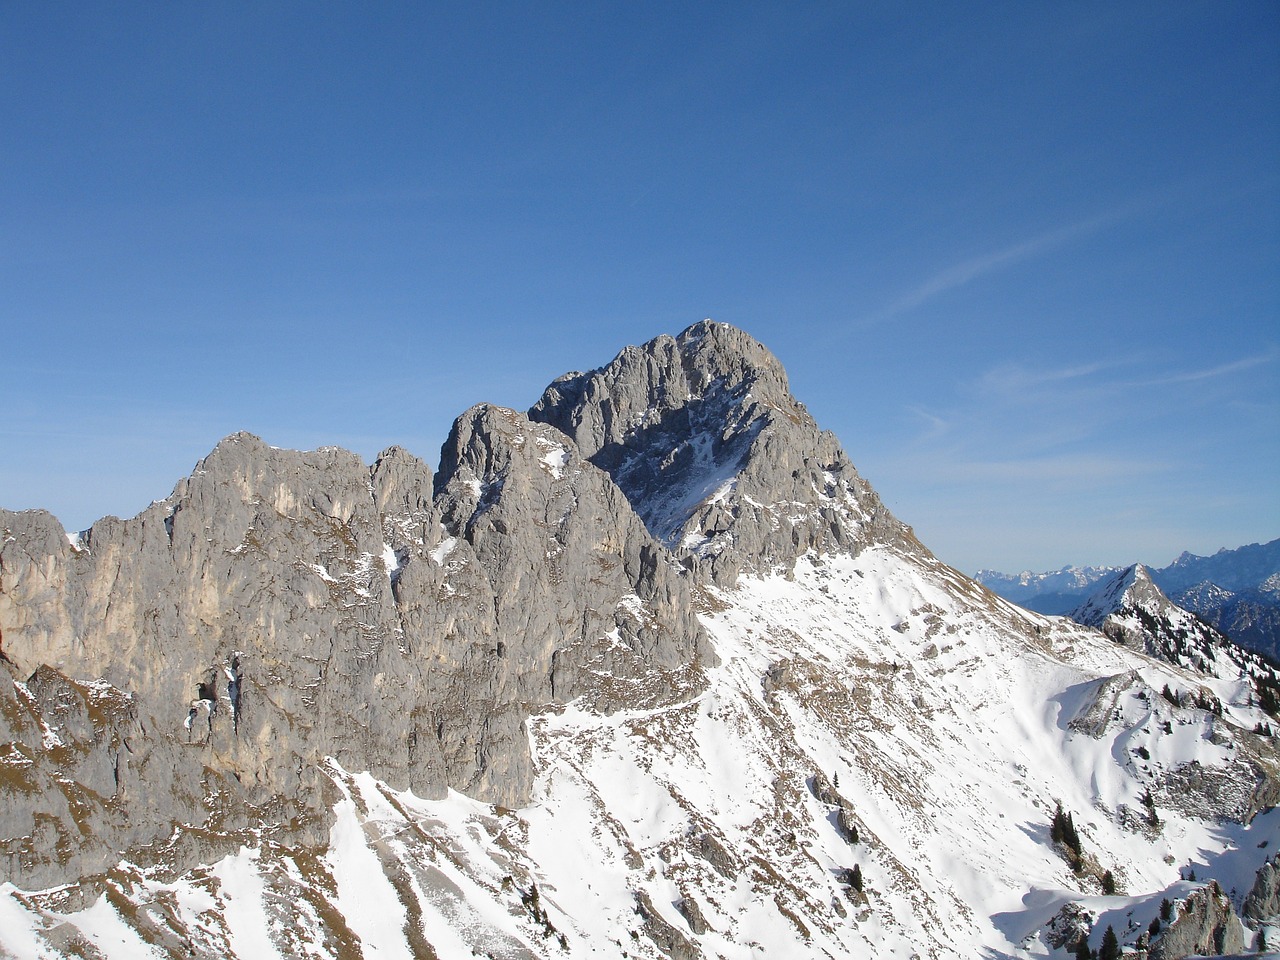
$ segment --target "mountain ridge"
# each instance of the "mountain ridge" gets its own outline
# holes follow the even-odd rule
[[[1205,558],[1185,551],[1164,568],[1148,567],[1152,579],[1170,598],[1240,644],[1275,660],[1280,657],[1280,538],[1266,543],[1255,543],[1232,549],[1224,548]],[[1068,566],[1054,572],[1009,574],[987,569],[977,571],[974,578],[997,593],[1036,612],[1064,616],[1074,609],[1097,582],[1127,568]]]
[[[0,512],[0,946],[17,956],[565,956],[699,957],[897,955],[1059,956],[1116,923],[1133,947],[1165,899],[1219,905],[1207,881],[1250,890],[1279,824],[1280,758],[1249,683],[1150,657],[1093,630],[1019,609],[938,560],[886,509],[834,439],[790,395],[780,363],[741,330],[706,321],[622,352],[603,368],[556,379],[529,413],[478,403],[457,417],[436,469],[394,446],[367,465],[345,450],[280,451],[245,433],[225,438],[169,496],[130,520],[104,519],[73,544],[49,514]],[[1082,848],[1071,852],[1049,836],[1055,803],[1074,812]],[[1273,918],[1264,905],[1231,930],[1237,947]]]

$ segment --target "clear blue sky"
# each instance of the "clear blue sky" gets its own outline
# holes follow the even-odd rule
[[[524,409],[558,373],[605,364],[620,348],[710,317],[744,327],[783,359],[796,392],[892,507],[942,559],[967,570],[1171,560],[1183,548],[1201,553],[1280,536],[1280,4],[1205,3],[777,4],[5,3],[0,6],[0,505],[49,508],[72,530],[108,513],[129,517],[163,495],[224,435],[245,428],[280,446],[345,445],[367,458],[397,442],[434,464],[452,418],[480,399]]]

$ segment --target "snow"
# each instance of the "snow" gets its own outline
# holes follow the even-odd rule
[[[391,545],[384,542],[381,557],[386,573],[389,579],[394,579],[395,575],[401,568],[401,563],[395,551]]]
[[[564,472],[570,461],[570,453],[563,445],[538,437],[536,441],[539,448],[542,452],[540,461],[556,480],[563,479]]]
[[[123,920],[104,893],[87,909],[60,917],[76,926],[107,960],[165,960],[165,954],[142,939],[138,933]]]
[[[239,852],[220,861],[211,871],[221,882],[221,895],[223,916],[229,929],[230,944],[236,956],[244,960],[281,956],[273,941],[264,907],[265,885],[258,868],[259,850],[242,847]]]
[[[405,908],[382,868],[376,853],[370,848],[352,796],[342,780],[337,779],[338,784],[344,795],[335,808],[336,819],[330,833],[330,848],[326,861],[332,872],[337,886],[336,905],[362,943],[367,958],[413,958],[402,934],[406,924]]]
[[[0,953],[12,954],[18,960],[55,960],[60,955],[37,933],[45,927],[36,916],[17,901],[18,891],[11,882],[0,883]]]
[[[439,566],[444,566],[445,561],[456,546],[458,542],[457,538],[453,537],[446,537],[439,542],[436,547],[431,550],[430,555],[431,559]]]
[[[312,563],[306,565],[326,582],[331,583],[337,583],[336,578],[332,576],[326,567],[318,563]]]

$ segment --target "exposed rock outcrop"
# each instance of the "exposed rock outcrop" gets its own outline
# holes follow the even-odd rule
[[[1270,922],[1274,923],[1280,916],[1280,853],[1263,864],[1256,874],[1255,881],[1243,904],[1241,913],[1244,918],[1253,923]]]
[[[1192,893],[1181,903],[1174,920],[1154,939],[1147,960],[1178,960],[1191,954],[1218,955],[1243,952],[1252,942],[1252,936],[1236,916],[1229,899],[1214,882]]]
[[[855,550],[868,542],[907,543],[924,553],[909,529],[890,514],[830,433],[820,431],[806,409],[791,396],[783,367],[767,349],[739,329],[705,320],[674,337],[662,336],[640,347],[627,347],[608,365],[592,372],[568,374],[554,382],[530,411],[531,418],[548,423],[570,436],[587,459],[609,473],[634,506],[652,534],[722,586],[732,585],[741,571],[763,572],[788,567],[807,550]]]
[[[0,513],[0,611],[6,667],[33,701],[5,710],[6,741],[27,744],[47,724],[62,723],[78,753],[55,774],[86,790],[85,812],[51,800],[45,780],[22,792],[6,814],[12,839],[33,835],[32,818],[41,814],[60,837],[74,837],[91,816],[93,841],[65,854],[42,854],[74,844],[9,844],[9,877],[24,880],[105,867],[120,850],[168,838],[174,823],[207,825],[214,779],[227,826],[275,808],[281,825],[325,818],[328,802],[317,765],[326,757],[423,796],[440,796],[447,786],[508,806],[526,800],[533,776],[524,722],[531,710],[588,693],[604,709],[691,694],[712,654],[693,610],[688,576],[648,533],[610,477],[581,459],[563,435],[512,411],[480,405],[460,418],[445,448],[440,476],[398,447],[383,452],[370,469],[354,455],[331,447],[308,453],[278,450],[245,433],[226,438],[172,493],[130,521],[106,518],[72,544],[53,517],[43,512]],[[91,678],[115,691],[128,710],[107,725],[84,722],[86,688],[76,677]],[[137,745],[120,783],[102,781],[128,730]],[[58,676],[64,692],[49,703],[37,702]],[[117,800],[137,780],[127,805]]]

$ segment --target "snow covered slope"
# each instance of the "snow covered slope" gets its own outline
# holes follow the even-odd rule
[[[437,677],[465,657],[464,688],[444,714],[423,700],[408,719],[387,711],[361,735],[447,739],[448,726],[477,711],[465,784],[501,776],[484,753],[498,750],[532,786],[513,804],[505,784],[483,802],[448,788],[429,794],[375,773],[356,747],[311,759],[312,732],[290,733],[306,796],[288,794],[292,806],[244,806],[264,742],[240,746],[255,719],[248,707],[241,731],[155,755],[206,764],[199,809],[167,823],[164,834],[54,885],[0,885],[0,951],[19,957],[360,957],[627,958],[1068,957],[1083,936],[1097,949],[1108,925],[1128,944],[1179,957],[1202,940],[1245,950],[1278,914],[1272,872],[1254,881],[1280,841],[1280,771],[1268,719],[1250,677],[1160,659],[1086,626],[1021,610],[933,558],[782,394],[769,357],[738,332],[705,326],[633,351],[634,362],[668,366],[637,381],[621,365],[575,379],[557,447],[547,427],[491,407],[462,419],[434,503],[382,528],[400,652]],[[162,734],[137,729],[130,692],[101,679],[65,680],[49,667],[34,687],[8,663],[14,694],[0,702],[8,742],[0,753],[1,826],[24,804],[37,828],[57,815],[92,832],[101,817],[154,817],[127,770],[113,789],[109,759]],[[663,410],[643,449],[592,466],[572,424],[606,424],[612,375]],[[711,501],[626,512],[653,482],[607,486],[609,468],[636,476],[667,461],[662,446],[716,452],[699,461],[718,480],[700,487],[692,467],[677,470],[680,490],[706,490]],[[506,718],[523,708],[524,751],[486,734],[483,711],[498,687]],[[668,427],[715,428],[680,413],[684,401],[736,413],[728,444]],[[346,665],[372,673],[356,690],[407,684],[386,654]],[[542,648],[516,635],[533,624],[552,654],[510,680],[504,649],[535,659]],[[242,652],[254,697],[275,694],[249,643]],[[468,616],[485,628],[444,648],[432,647],[433,623],[457,636]],[[378,624],[359,600],[328,586],[370,635]],[[1078,850],[1051,835],[1057,809],[1072,815]],[[772,385],[753,408],[738,376]],[[643,520],[678,549],[643,541]],[[746,543],[768,544],[768,555],[745,557]],[[554,648],[551,623],[574,637]],[[1171,917],[1151,936],[1167,898]],[[683,376],[699,390],[670,389]]]
[[[1273,663],[1235,643],[1192,613],[1178,606],[1165,596],[1142,565],[1134,565],[1099,583],[1096,589],[1070,616],[1076,622],[1098,629],[1117,642],[1141,650],[1154,657],[1229,684],[1233,697],[1247,696],[1249,687],[1269,717],[1276,712],[1277,694],[1280,690],[1280,672]],[[1260,723],[1269,728],[1269,720],[1264,719]]]

